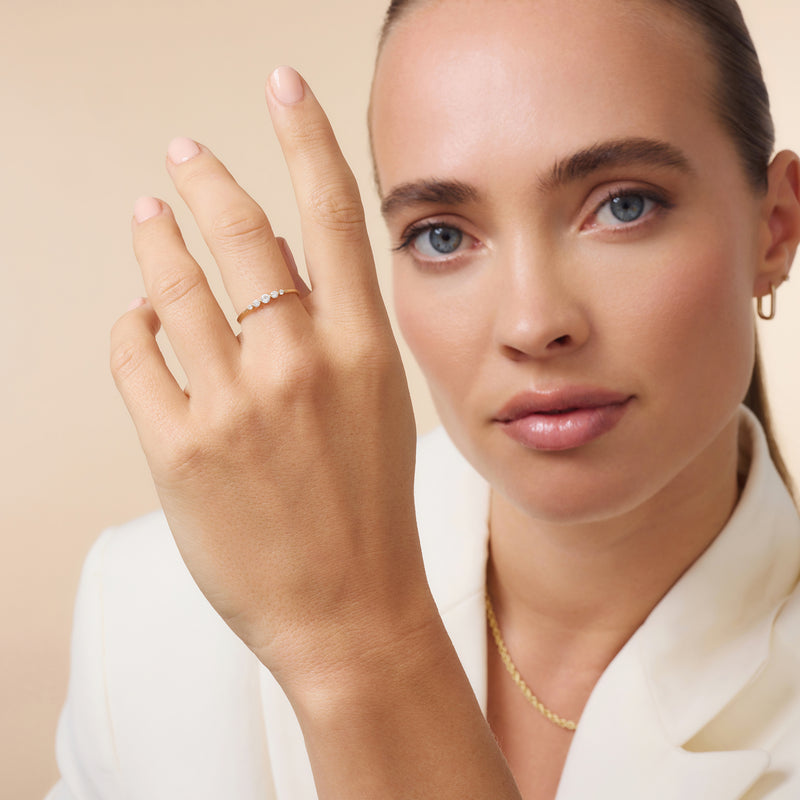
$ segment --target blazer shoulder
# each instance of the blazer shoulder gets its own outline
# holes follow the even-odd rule
[[[419,535],[429,583],[440,610],[444,613],[469,598],[481,593],[484,581],[488,530],[489,486],[458,450],[443,428],[439,427],[421,437],[418,442],[415,497]]]
[[[444,506],[465,501],[465,491],[470,490],[480,494],[488,492],[488,486],[457,448],[443,428],[440,426],[419,437],[417,444],[417,457],[415,479],[415,491],[418,508],[428,509],[431,499],[439,509]]]
[[[125,648],[146,644],[151,655],[159,640],[173,642],[180,639],[188,646],[213,630],[224,639],[241,644],[213,609],[197,586],[184,563],[162,511],[157,511],[106,530],[100,536],[87,557],[82,583],[88,578],[98,583],[97,594],[103,608],[106,638],[118,631],[125,630],[125,638],[116,644]]]
[[[93,545],[87,558],[87,564],[116,572],[136,572],[144,566],[148,573],[157,565],[164,569],[178,569],[179,555],[166,519],[162,511],[158,510],[118,525],[112,526],[104,530]]]

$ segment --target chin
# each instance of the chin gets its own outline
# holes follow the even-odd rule
[[[633,519],[642,514],[668,514],[675,511],[674,504],[696,493],[698,487],[708,480],[709,470],[716,471],[735,452],[736,422],[734,414],[730,425],[710,426],[703,437],[696,430],[683,437],[678,430],[647,434],[635,429],[624,434],[615,432],[587,446],[558,452],[528,450],[508,440],[504,434],[473,437],[462,431],[451,431],[452,440],[472,465],[491,485],[492,489],[529,518],[556,525],[579,525],[596,524],[626,517]]]
[[[526,450],[506,439],[505,434],[492,435],[482,440],[445,425],[456,446],[476,470],[490,485],[492,489],[530,518],[555,524],[581,524],[601,521],[629,512],[658,490],[658,479],[650,473],[650,481],[643,480],[648,473],[640,463],[637,468],[629,467],[604,452],[605,448],[580,448],[568,451],[550,452]]]
[[[657,495],[667,481],[651,474],[648,481],[641,471],[602,467],[586,467],[573,458],[570,464],[554,464],[508,475],[505,470],[491,481],[493,490],[503,494],[509,502],[530,518],[551,524],[580,525],[604,522],[627,515],[644,506]],[[526,473],[530,478],[519,480]]]

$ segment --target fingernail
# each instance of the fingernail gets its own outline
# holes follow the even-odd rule
[[[304,98],[304,88],[302,80],[299,75],[293,68],[286,66],[280,66],[275,69],[270,77],[270,82],[272,89],[274,95],[278,101],[285,105],[292,105],[297,103]]]
[[[134,208],[134,216],[137,223],[141,223],[161,213],[162,209],[160,201],[155,198],[147,196],[142,196],[136,202]]]
[[[131,311],[144,305],[147,299],[143,297],[138,297],[131,301],[126,311]]]
[[[189,160],[200,153],[200,149],[194,140],[184,137],[176,137],[169,144],[167,150],[169,159],[173,164],[177,165]]]

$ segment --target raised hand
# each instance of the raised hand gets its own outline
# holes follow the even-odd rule
[[[152,197],[138,201],[133,224],[134,242],[149,300],[126,312],[112,331],[112,371],[135,423],[168,520],[184,561],[211,604],[277,678],[293,705],[304,734],[320,798],[405,797],[520,799],[512,778],[480,710],[430,594],[424,574],[413,506],[414,424],[404,374],[379,293],[357,189],[323,113],[309,89],[294,72],[283,67],[274,74],[266,97],[295,187],[312,290],[306,291],[283,244],[274,237],[265,215],[208,150],[187,139],[170,144],[168,169],[213,253],[237,313],[266,293],[294,288],[241,316],[242,332],[237,338],[211,293],[202,270],[186,250],[170,208]],[[185,392],[167,368],[154,336],[162,324],[189,379]]]
[[[369,649],[396,645],[435,617],[419,554],[412,494],[415,430],[403,369],[380,295],[356,183],[340,152],[322,109],[296,72],[282,67],[272,77],[266,97],[295,188],[312,291],[305,290],[283,243],[274,237],[265,213],[206,148],[188,139],[175,140],[169,147],[168,171],[216,260],[235,311],[240,312],[265,293],[295,288],[244,315],[238,338],[212,294],[200,267],[188,252],[169,206],[153,198],[139,199],[133,223],[134,244],[149,301],[124,314],[112,331],[112,369],[117,386],[135,422],[163,507],[183,559],[206,597],[230,626],[289,689],[326,677]],[[161,323],[189,379],[184,392],[166,366],[154,338]]]

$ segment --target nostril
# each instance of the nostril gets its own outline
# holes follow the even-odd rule
[[[551,340],[549,347],[562,347],[571,344],[571,337],[568,335],[564,335]]]

